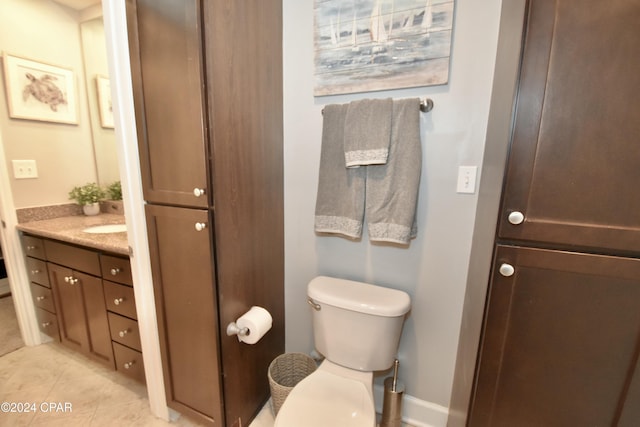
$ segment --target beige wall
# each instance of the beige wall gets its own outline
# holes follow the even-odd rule
[[[72,187],[96,180],[96,173],[85,83],[83,75],[83,63],[79,27],[79,17],[77,13],[61,6],[42,0],[1,0],[0,5],[0,49],[10,54],[41,62],[73,69],[77,85],[78,125],[68,125],[9,118],[4,83],[0,89],[0,129],[11,180],[11,189],[16,208],[65,203],[69,203],[68,194]],[[36,160],[39,178],[18,180],[13,178],[11,160],[29,159]]]

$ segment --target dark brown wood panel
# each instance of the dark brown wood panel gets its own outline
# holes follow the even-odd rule
[[[498,245],[496,255],[474,396],[469,421],[469,426],[533,426],[558,427],[586,425],[613,426],[620,416],[620,410],[637,389],[628,386],[637,363],[640,340],[640,259],[625,258]],[[497,271],[504,262],[512,265],[516,272],[508,278]],[[636,413],[637,400],[628,410]],[[637,384],[637,373],[633,383]]]
[[[246,425],[269,397],[267,370],[269,363],[284,350],[283,152],[282,89],[282,3],[274,0],[259,1],[237,0],[203,3],[210,121],[210,138],[212,145],[213,201],[215,209],[215,229],[217,268],[221,330],[256,304],[265,308],[273,315],[273,329],[255,345],[249,347],[220,330],[225,403],[226,424],[231,425],[240,419],[242,425]]]
[[[31,292],[33,300],[35,305],[52,313],[56,312],[54,303],[53,294],[50,288],[39,285],[35,283],[31,283]]]
[[[60,336],[56,314],[50,312],[46,310],[36,307],[35,310],[38,324],[40,331],[54,339],[60,342]]]
[[[640,251],[640,202],[637,185],[640,180],[640,152],[637,141],[640,130],[640,48],[638,26],[640,19],[640,2],[624,0],[601,1],[597,0],[536,0],[530,2],[529,18],[516,111],[515,124],[499,231],[500,238],[556,244],[564,247],[605,248],[622,253]],[[524,223],[517,225],[510,224],[506,217],[513,211],[523,212],[525,218]]]
[[[141,351],[141,344],[138,325],[137,321],[128,318],[114,313],[108,313],[110,331],[111,333],[111,339],[136,350]]]
[[[82,288],[84,313],[86,320],[88,336],[88,345],[85,350],[91,357],[113,369],[113,354],[112,347],[102,282],[101,278],[92,276],[78,272],[74,272],[74,276],[77,277]]]
[[[46,260],[46,256],[45,252],[44,243],[42,239],[34,236],[24,235],[22,238],[22,244],[25,255],[39,259]]]
[[[161,349],[168,406],[176,410],[212,423],[223,425],[222,400],[218,340],[218,304],[209,229],[211,223],[207,211],[155,205],[146,205],[147,222]],[[207,224],[201,232],[195,229],[196,224]]]
[[[70,278],[74,278],[74,274],[71,269],[55,264],[49,263],[48,268],[49,276],[53,291],[57,314],[59,321],[60,336],[62,343],[78,351],[84,352],[88,345],[88,337],[84,309],[82,289],[79,283],[70,283]]]
[[[36,258],[26,257],[26,266],[29,277],[31,281],[39,284],[45,286],[49,287],[49,281],[48,274],[45,261]]]
[[[141,353],[118,343],[113,343],[113,348],[115,357],[116,369],[119,372],[130,377],[131,378],[144,384],[145,382],[145,378],[143,358]]]
[[[115,283],[105,280],[103,281],[106,304],[108,310],[133,319],[137,319],[137,315],[135,301],[135,297],[133,288],[128,286]]]
[[[75,270],[77,270],[97,276],[101,276],[101,271],[98,252],[96,251],[55,241],[51,240],[45,240],[44,243],[47,255],[47,260],[51,262],[69,267]]]
[[[171,0],[127,0],[127,8],[133,84],[144,196],[147,202],[196,207],[208,207],[208,195],[194,196],[194,189],[199,188],[208,192],[206,167],[207,161],[205,134],[202,60],[200,37],[201,30],[200,2],[196,0],[175,1]]]
[[[102,254],[100,256],[100,260],[102,271],[102,277],[108,280],[131,286],[133,286],[133,281],[131,271],[130,261],[128,257],[119,257]]]

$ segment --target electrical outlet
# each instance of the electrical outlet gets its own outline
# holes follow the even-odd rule
[[[457,193],[463,193],[474,194],[475,192],[477,171],[477,166],[460,166],[458,172]]]
[[[35,160],[12,160],[14,175],[15,179],[24,179],[37,178],[38,176],[37,168]]]

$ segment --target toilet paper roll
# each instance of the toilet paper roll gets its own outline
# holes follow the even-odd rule
[[[242,336],[238,334],[239,341],[249,344],[255,344],[272,328],[272,318],[269,312],[264,308],[257,306],[253,306],[250,310],[240,317],[236,322],[237,326],[241,329],[244,328],[248,328],[248,334]]]

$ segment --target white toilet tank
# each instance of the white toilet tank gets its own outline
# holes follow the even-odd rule
[[[307,293],[310,305],[312,305],[314,336],[316,348],[322,355],[332,362],[349,368],[364,371],[387,370],[395,361],[405,315],[410,310],[410,297],[406,292],[359,282],[322,276],[315,278],[309,283]]]

